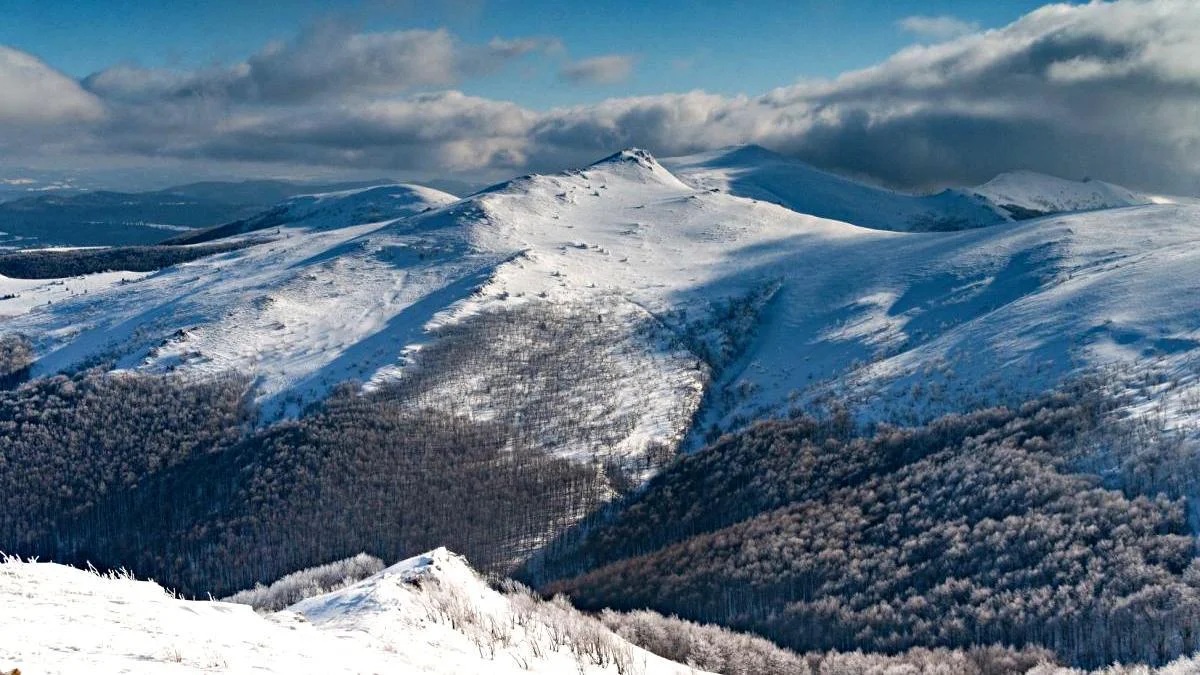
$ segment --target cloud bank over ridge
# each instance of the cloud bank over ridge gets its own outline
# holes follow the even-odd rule
[[[1200,193],[1200,4],[1185,0],[1125,1],[1043,7],[1002,28],[952,36],[949,22],[911,27],[943,31],[945,40],[907,47],[877,65],[828,80],[798,82],[760,95],[726,96],[698,91],[612,99],[573,107],[534,111],[511,102],[463,94],[455,88],[525,58],[562,60],[563,45],[551,37],[523,37],[469,45],[445,29],[367,33],[317,27],[289,42],[268,44],[242,63],[196,71],[164,71],[117,65],[76,82],[28,54],[0,47],[0,153],[36,153],[50,146],[60,153],[282,164],[324,167],[494,176],[575,166],[623,146],[638,145],[667,156],[751,141],[828,169],[866,176],[894,186],[921,189],[947,184],[979,182],[1005,170],[1030,169],[1074,178],[1093,175],[1146,190]],[[615,83],[630,76],[634,61],[624,55],[570,61],[559,67],[561,78],[580,83]]]

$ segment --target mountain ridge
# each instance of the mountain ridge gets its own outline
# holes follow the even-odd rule
[[[775,202],[796,211],[879,229],[903,231],[938,231],[990,226],[1028,218],[1077,211],[1150,204],[1153,198],[1116,185],[1090,179],[1074,181],[1036,172],[1021,170],[1003,173],[979,186],[950,187],[928,195],[916,195],[887,189],[821,169],[753,144],[662,160],[664,165],[678,172],[683,179],[702,189],[718,189],[745,197]]]
[[[1200,210],[1190,204],[1153,204],[1066,214],[951,232],[893,232],[805,214],[768,202],[682,182],[648,153],[631,148],[576,171],[518,177],[457,201],[444,193],[382,216],[352,209],[304,217],[304,206],[275,222],[280,240],[161,271],[140,281],[69,296],[8,322],[9,329],[41,337],[35,373],[52,373],[109,354],[121,368],[209,373],[248,369],[263,377],[262,401],[273,401],[268,417],[297,413],[343,378],[376,383],[401,376],[436,333],[495,312],[560,307],[600,317],[602,330],[618,330],[629,350],[610,362],[630,380],[597,406],[630,414],[648,400],[656,422],[635,432],[620,454],[637,454],[651,443],[678,444],[683,429],[724,430],[835,395],[854,401],[865,421],[904,413],[929,417],[1009,392],[1037,393],[1079,370],[1154,355],[1166,368],[1181,369],[1198,343],[1186,318],[1198,313],[1188,276],[1179,272],[1199,231]],[[1151,297],[1119,312],[1111,298]],[[738,158],[764,156],[760,148],[730,150]],[[1060,317],[1059,329],[1045,331],[1045,316]],[[126,340],[136,328],[140,343]]]

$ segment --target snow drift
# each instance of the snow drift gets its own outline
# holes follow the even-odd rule
[[[398,563],[347,588],[303,601],[284,611],[260,616],[246,605],[179,599],[157,585],[122,574],[104,575],[50,563],[24,562],[10,558],[0,564],[0,603],[8,610],[0,615],[0,673],[16,667],[27,673],[70,674],[83,672],[182,673],[219,671],[300,674],[401,672],[434,674],[491,673],[683,674],[697,671],[665,660],[623,641],[597,620],[580,614],[563,602],[542,602],[525,593],[503,594],[492,589],[459,557],[442,548]]]

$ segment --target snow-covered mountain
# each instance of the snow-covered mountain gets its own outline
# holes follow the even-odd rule
[[[584,362],[593,365],[592,379],[546,397],[572,401],[573,416],[594,418],[622,430],[603,445],[621,456],[635,456],[656,443],[677,444],[689,428],[729,430],[760,416],[818,404],[832,395],[845,400],[866,419],[921,417],[1042,391],[1074,373],[1115,364],[1169,372],[1181,392],[1196,385],[1190,366],[1200,344],[1200,282],[1194,274],[1200,253],[1200,207],[1185,202],[1087,211],[952,232],[898,232],[809,215],[760,198],[734,195],[735,171],[711,168],[724,162],[762,163],[757,175],[782,176],[781,160],[743,148],[710,158],[673,161],[678,177],[644,151],[626,150],[577,172],[518,178],[458,201],[425,192],[410,213],[364,224],[349,205],[364,192],[294,204],[299,220],[282,219],[268,231],[273,241],[160,271],[137,281],[54,299],[3,327],[35,337],[40,357],[34,372],[49,373],[109,358],[119,367],[201,374],[230,370],[255,374],[268,416],[295,412],[346,378],[376,384],[403,377],[420,364],[421,346],[490,315],[537,322],[566,307],[585,348],[551,373],[540,358],[562,347],[534,342],[525,333],[495,329],[466,341],[483,350],[470,368],[435,372],[424,401],[447,400],[464,415],[503,416],[506,368],[520,360],[542,381],[571,380]],[[858,214],[917,213],[916,199],[822,176],[852,195]],[[566,455],[592,452],[591,436],[562,436],[546,443]],[[958,194],[955,204],[980,204]]]
[[[460,557],[440,548],[399,563],[349,587],[302,601],[287,610],[261,616],[245,605],[179,599],[155,584],[119,575],[104,575],[55,564],[6,560],[0,563],[0,645],[0,673],[16,668],[28,673],[67,674],[86,672],[161,673],[238,672],[280,673],[289,675],[339,673],[416,673],[438,675],[474,673],[556,673],[670,675],[700,672],[663,659],[625,641],[599,623],[562,603],[543,602],[524,592],[503,594],[491,589]]]
[[[782,156],[756,145],[746,145],[688,156],[662,160],[664,164],[685,181],[699,189],[718,190],[739,196],[778,204],[795,211],[875,229],[901,231],[949,231],[992,225],[1007,220],[1006,214],[996,209],[993,204],[967,190],[945,190],[934,195],[917,196],[889,190],[823,171],[801,161]]]
[[[716,189],[740,196],[776,203],[796,211],[877,229],[901,231],[942,231],[966,229],[1053,214],[1148,204],[1170,200],[1144,195],[1110,183],[1089,179],[1075,181],[1029,171],[1007,172],[980,186],[948,189],[929,195],[913,195],[888,190],[816,169],[806,163],[771,152],[759,146],[749,145],[663,160],[663,164],[688,183],[702,189]]]
[[[452,196],[425,188],[393,186],[291,199],[273,212],[293,214],[271,222],[288,224],[271,231],[272,242],[244,249],[237,255],[220,255],[167,269],[149,276],[110,273],[105,279],[138,279],[137,283],[116,283],[106,289],[93,287],[62,297],[61,288],[83,288],[85,279],[39,282],[0,281],[0,291],[13,286],[11,302],[20,302],[30,295],[50,301],[28,316],[10,321],[8,327],[42,338],[45,351],[38,370],[55,373],[83,359],[115,357],[117,367],[185,368],[200,373],[228,370],[251,371],[261,378],[260,392],[265,398],[286,391],[323,392],[340,380],[369,377],[373,373],[361,361],[340,362],[317,374],[347,349],[386,326],[415,340],[424,322],[445,303],[430,306],[411,327],[392,320],[432,290],[441,290],[449,303],[470,292],[473,276],[498,262],[494,255],[469,253],[450,231],[444,236],[417,229],[401,232],[389,227],[399,213],[414,213],[455,201]],[[407,256],[408,265],[395,265],[387,256]],[[393,362],[397,353],[391,352],[378,365]]]
[[[1134,192],[1120,186],[1097,180],[1074,181],[1029,171],[1019,171],[1001,174],[984,184],[970,190],[976,194],[1005,210],[1018,219],[1063,212],[1091,210],[1150,204],[1156,201],[1149,196]]]

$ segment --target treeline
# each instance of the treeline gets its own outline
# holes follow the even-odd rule
[[[161,244],[172,246],[183,246],[203,244],[217,240],[281,226],[289,223],[290,209],[286,203],[274,206],[264,212],[248,218],[183,233],[162,241]]]
[[[885,475],[934,452],[960,445],[965,439],[999,429],[1017,417],[1014,411],[998,408],[942,418],[924,427],[885,428],[873,436],[857,436],[851,419],[844,409],[825,420],[802,417],[796,419],[763,421],[736,435],[726,435],[707,449],[681,458],[648,482],[644,489],[625,503],[616,504],[553,543],[523,571],[535,583],[572,576],[607,563],[645,553],[744,521],[760,513],[860,483],[875,476]]]
[[[1054,663],[1054,655],[1047,650],[1035,648],[1020,650],[994,646],[958,650],[917,648],[894,655],[872,654],[861,652],[813,652],[799,654],[760,637],[732,631],[718,625],[698,623],[645,610],[625,613],[606,610],[600,613],[600,620],[616,634],[633,644],[665,658],[702,670],[723,675],[888,675],[898,673],[909,675],[1012,675],[1029,672],[1038,667]]]
[[[918,647],[956,648],[990,644],[1048,647],[1068,663],[1096,666],[1119,661],[1161,664],[1200,647],[1200,572],[1181,500],[1129,496],[1100,487],[1098,479],[1066,472],[1063,447],[1094,426],[1103,402],[1076,393],[1046,397],[1014,411],[1000,409],[947,418],[917,429],[882,428],[870,437],[855,437],[848,425],[803,419],[762,423],[696,454],[681,457],[612,516],[590,520],[574,536],[561,539],[522,573],[548,592],[568,592],[583,608],[647,609],[757,632],[797,651],[856,650],[895,653]]]
[[[189,595],[223,595],[304,568],[364,551],[389,561],[446,544],[469,554],[487,571],[508,571],[535,547],[590,510],[609,493],[602,470],[511,445],[512,433],[499,424],[411,409],[384,390],[366,397],[343,389],[312,415],[252,432],[243,379],[190,385],[174,378],[89,374],[34,381],[0,396],[0,551],[68,563],[129,568]]]
[[[233,242],[193,246],[171,246],[163,245],[114,247],[110,248],[21,251],[0,255],[0,275],[21,279],[48,279],[70,277],[109,271],[147,272],[217,254],[237,250],[263,241],[259,240],[244,240]]]

